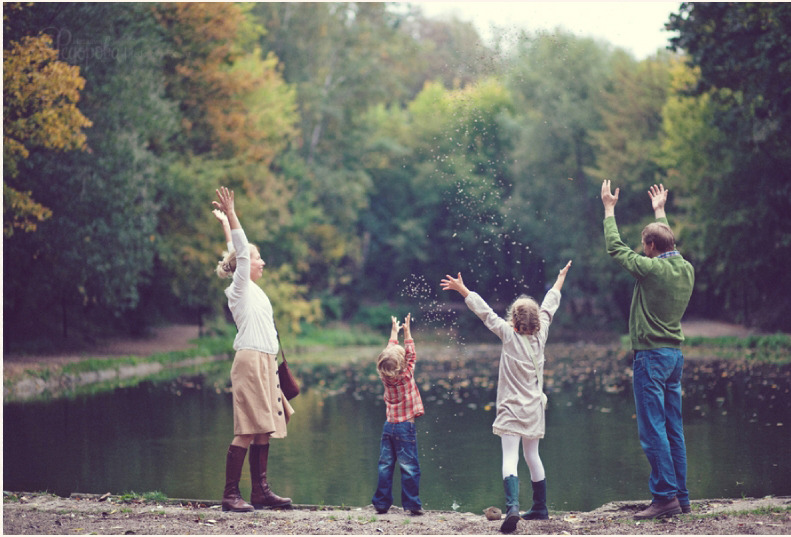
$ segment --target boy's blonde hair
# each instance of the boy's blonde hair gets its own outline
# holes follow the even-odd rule
[[[532,298],[525,295],[521,295],[508,307],[506,319],[513,326],[517,333],[524,335],[532,335],[538,332],[540,328],[539,307],[536,301]]]
[[[381,378],[386,378],[391,379],[400,376],[406,367],[405,354],[405,348],[399,345],[391,345],[384,349],[379,355],[377,361],[377,370]]]

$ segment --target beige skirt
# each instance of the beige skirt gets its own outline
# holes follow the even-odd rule
[[[234,435],[245,435],[268,434],[272,438],[284,438],[287,434],[287,424],[294,411],[281,391],[277,371],[277,360],[276,356],[249,349],[242,349],[236,352],[230,375],[232,384],[234,419]]]

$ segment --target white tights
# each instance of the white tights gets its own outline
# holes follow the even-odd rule
[[[503,457],[502,458],[502,468],[503,480],[510,475],[518,476],[517,470],[519,457],[519,440],[522,440],[524,456],[530,472],[531,481],[538,482],[545,479],[545,473],[543,465],[538,452],[539,439],[535,438],[527,438],[514,435],[502,435],[501,438]]]

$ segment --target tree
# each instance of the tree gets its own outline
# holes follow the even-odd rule
[[[52,38],[45,34],[37,36],[25,36],[19,42],[12,41],[8,50],[4,49],[3,72],[4,97],[3,118],[4,129],[3,144],[4,181],[3,185],[4,211],[3,233],[6,238],[12,236],[15,229],[27,232],[35,231],[38,223],[52,216],[52,211],[34,200],[30,191],[25,191],[25,183],[15,180],[19,175],[19,161],[28,158],[32,147],[61,151],[76,150],[87,150],[86,136],[81,130],[92,126],[91,121],[76,107],[86,80],[79,75],[79,67],[57,60],[57,51],[52,48]]]
[[[791,95],[788,91],[787,73],[791,67],[791,8],[788,4],[734,3],[693,4],[685,3],[667,25],[668,30],[680,32],[671,41],[674,47],[687,53],[690,66],[698,69],[698,76],[682,95],[697,97],[698,117],[714,135],[704,137],[705,145],[693,148],[704,158],[676,159],[676,168],[690,170],[688,180],[699,195],[696,211],[701,220],[700,239],[703,259],[711,273],[704,292],[709,303],[732,319],[768,329],[788,329],[791,316],[791,304],[773,298],[791,293],[791,278],[777,260],[791,260],[791,223],[787,217],[791,210]],[[688,131],[677,128],[690,123],[678,120],[667,133],[669,144],[678,149]],[[677,156],[690,155],[680,151]]]
[[[377,104],[402,101],[408,92],[405,74],[416,45],[399,28],[402,17],[392,13],[381,3],[260,3],[254,6],[252,12],[267,31],[259,40],[263,51],[273,53],[280,60],[285,81],[296,88],[299,113],[299,143],[292,146],[293,155],[287,156],[295,185],[295,196],[292,201],[292,210],[304,227],[299,230],[307,243],[299,264],[299,281],[325,296],[340,296],[354,299],[357,291],[351,286],[354,276],[360,273],[363,247],[357,224],[360,213],[366,208],[372,183],[362,163],[365,141],[360,128],[361,120],[368,108]]]
[[[662,182],[672,191],[671,204],[678,199],[689,201],[680,188],[678,177],[668,178],[661,163],[663,109],[671,87],[671,66],[680,62],[669,53],[663,52],[638,62],[621,50],[614,54],[613,80],[602,94],[603,99],[598,107],[603,127],[588,134],[595,156],[595,164],[585,169],[597,186],[605,179],[611,179],[621,190],[622,195],[618,205],[619,225],[622,235],[637,242],[642,227],[653,219],[645,193],[652,184]],[[594,310],[619,311],[623,319],[627,318],[631,297],[631,278],[625,272],[612,270],[612,260],[599,248],[586,248],[575,254],[575,265],[590,267],[588,275],[576,284],[582,291],[582,300],[590,315]],[[679,217],[675,207],[668,205],[672,226],[678,239],[685,239],[685,219]],[[602,245],[600,224],[596,221],[595,233],[590,238],[594,245]],[[592,203],[597,208],[600,212],[600,204]]]
[[[500,67],[499,59],[492,50],[484,44],[472,23],[461,21],[454,17],[447,21],[427,18],[421,14],[418,7],[417,13],[407,15],[399,28],[412,37],[418,47],[410,61],[406,80],[412,80],[410,84],[412,97],[422,90],[426,82],[441,81],[446,89],[464,88],[482,79],[495,75]]]
[[[673,14],[666,26],[668,30],[678,32],[678,36],[671,38],[672,48],[687,53],[691,65],[700,66],[701,72],[695,92],[702,95],[712,89],[728,88],[741,94],[741,99],[732,94],[715,94],[717,98],[727,98],[732,106],[741,112],[741,119],[748,123],[739,131],[744,140],[751,140],[757,144],[779,136],[786,148],[791,137],[791,95],[788,91],[788,74],[791,69],[791,6],[787,3],[682,3],[677,14]]]
[[[219,310],[222,283],[212,271],[224,247],[219,227],[206,207],[221,183],[235,189],[247,236],[258,245],[263,256],[281,269],[267,271],[267,292],[287,299],[291,307],[277,312],[285,321],[281,325],[298,327],[300,320],[316,318],[314,304],[301,296],[306,291],[289,277],[299,252],[304,250],[305,239],[298,234],[289,234],[289,241],[282,238],[294,228],[290,205],[295,194],[289,180],[279,169],[278,159],[290,146],[296,135],[296,92],[282,78],[276,57],[270,52],[264,56],[257,43],[263,30],[250,13],[251,6],[232,4],[158,4],[154,12],[172,45],[172,52],[164,57],[167,93],[179,104],[183,117],[175,145],[186,153],[169,166],[167,187],[161,193],[160,203],[165,207],[157,229],[162,239],[157,258],[168,275],[168,290],[202,320],[204,314]]]
[[[161,36],[146,4],[35,4],[16,11],[9,25],[14,33],[46,27],[60,59],[78,66],[86,85],[80,96],[81,111],[94,122],[85,141],[92,151],[55,152],[46,148],[33,149],[17,177],[41,204],[52,209],[53,217],[41,223],[35,234],[16,234],[4,242],[4,255],[16,262],[5,264],[4,324],[6,339],[14,343],[31,336],[40,342],[55,336],[91,335],[122,325],[129,330],[143,330],[146,325],[133,317],[125,317],[141,303],[141,290],[150,277],[157,241],[156,180],[162,168],[156,151],[177,125],[172,108],[163,96],[156,52],[161,52]]]
[[[603,112],[608,94],[612,91],[614,55],[608,46],[588,38],[579,38],[561,31],[522,37],[509,58],[508,85],[514,95],[516,109],[520,112],[513,122],[516,138],[512,155],[514,186],[508,203],[514,216],[513,233],[529,246],[532,254],[527,262],[523,262],[523,270],[528,274],[531,292],[537,295],[544,292],[546,283],[554,277],[555,271],[545,267],[561,267],[570,259],[574,258],[576,270],[592,272],[595,256],[602,255],[603,249],[596,249],[595,244],[601,244],[601,206],[594,203],[599,186],[588,174],[596,161],[596,148],[593,135],[604,128]],[[591,285],[581,297],[586,301],[592,296],[600,297],[602,292],[593,279],[585,278],[579,285]],[[563,290],[570,298],[569,303],[578,304],[576,283]],[[605,315],[582,315],[585,320],[599,322],[607,320]],[[585,307],[590,311],[600,306],[590,300]],[[605,308],[609,315],[613,308]]]
[[[507,155],[510,148],[509,132],[503,128],[504,118],[513,113],[510,93],[498,80],[491,79],[462,89],[447,91],[438,83],[428,84],[407,109],[377,107],[366,117],[371,131],[367,139],[365,164],[375,183],[369,210],[364,213],[361,222],[366,242],[364,270],[365,279],[359,282],[368,297],[403,301],[416,279],[454,269],[447,265],[453,259],[453,266],[473,276],[480,285],[497,291],[498,282],[506,269],[502,264],[507,254],[502,247],[505,241],[502,200],[508,188]]]

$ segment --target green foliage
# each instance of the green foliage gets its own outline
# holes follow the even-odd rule
[[[763,335],[753,335],[745,337],[718,337],[714,338],[702,337],[693,337],[685,339],[684,346],[692,349],[709,353],[715,356],[728,359],[747,360],[752,362],[787,363],[791,362],[791,335],[783,333]]]
[[[45,34],[36,36],[23,36],[19,42],[11,41],[8,50],[4,45],[3,64],[3,159],[4,237],[10,237],[16,229],[28,232],[36,231],[38,223],[51,217],[52,211],[34,200],[24,181],[15,180],[19,174],[19,161],[29,157],[31,148],[37,147],[61,151],[78,149],[87,151],[86,136],[81,130],[93,124],[76,107],[86,80],[79,75],[79,68],[57,60],[57,52],[52,46],[52,38]]]
[[[302,348],[318,346],[341,347],[363,345],[377,345],[382,343],[383,336],[381,332],[374,331],[367,325],[329,325],[325,327],[304,323],[299,335],[284,338],[284,345]]]
[[[31,338],[30,327],[41,337],[60,332],[63,337],[96,323],[97,328],[123,324],[122,316],[137,307],[153,266],[156,235],[155,179],[160,167],[153,148],[153,139],[168,135],[175,123],[170,106],[161,98],[154,55],[145,53],[156,47],[158,30],[143,6],[132,4],[77,4],[61,5],[34,4],[18,13],[22,28],[34,21],[46,20],[51,28],[61,29],[58,39],[60,57],[77,63],[86,82],[80,110],[94,122],[87,141],[92,151],[57,154],[45,149],[32,152],[18,178],[30,188],[33,198],[52,209],[53,217],[40,224],[37,232],[26,237],[14,236],[5,242],[5,254],[17,260],[4,274],[7,289],[4,304],[6,334],[13,334],[13,339]],[[88,47],[100,35],[115,36],[117,26],[126,29],[100,51]],[[112,51],[124,57],[112,57]]]
[[[791,116],[787,86],[791,9],[785,4],[683,4],[667,25],[680,54],[663,53],[638,61],[604,43],[562,32],[525,34],[510,47],[487,48],[469,23],[426,19],[417,6],[364,3],[283,3],[248,4],[38,3],[4,5],[4,258],[4,350],[47,345],[58,348],[115,331],[142,334],[157,321],[223,322],[225,283],[212,273],[226,245],[210,210],[214,189],[224,183],[236,191],[239,216],[250,241],[259,246],[268,266],[262,286],[272,299],[278,324],[287,338],[309,325],[354,317],[380,331],[378,304],[396,304],[430,322],[446,323],[450,317],[437,283],[446,273],[459,271],[493,303],[505,304],[522,292],[540,298],[568,258],[574,260],[557,323],[583,327],[622,326],[630,299],[631,279],[613,267],[602,248],[599,183],[607,177],[622,188],[618,212],[625,241],[631,245],[650,216],[645,189],[660,180],[670,189],[669,216],[684,253],[698,269],[691,311],[700,316],[720,316],[773,330],[789,330],[791,280],[784,268],[791,255]]]
[[[367,116],[367,127],[373,133],[368,139],[366,165],[375,182],[370,209],[362,217],[368,247],[364,273],[373,277],[366,283],[376,286],[370,291],[389,300],[431,299],[431,289],[437,282],[425,281],[425,275],[457,270],[475,273],[477,280],[492,284],[497,277],[481,252],[502,258],[499,247],[504,240],[504,212],[502,199],[509,190],[507,156],[511,136],[504,125],[512,112],[511,97],[506,87],[493,78],[459,90],[449,91],[436,84],[428,84],[406,110],[377,108]],[[464,251],[480,253],[471,256]]]
[[[143,493],[143,497],[146,501],[153,502],[165,502],[169,499],[163,492],[159,491],[154,491],[150,492]]]
[[[788,41],[791,28],[791,8],[786,4],[714,3],[710,4],[684,3],[666,26],[680,34],[672,39],[672,45],[688,53],[688,63],[696,69],[676,100],[674,111],[681,112],[686,108],[694,113],[666,125],[669,159],[674,161],[674,172],[686,177],[695,195],[695,218],[699,222],[698,239],[701,260],[707,268],[699,287],[706,310],[723,309],[732,320],[771,329],[789,330],[790,303],[774,298],[791,294],[791,278],[778,261],[791,259],[791,225],[787,216],[791,210],[791,114],[787,78],[791,63]],[[705,143],[685,147],[686,142],[698,139]],[[697,153],[697,157],[689,157],[690,150]]]
[[[637,241],[642,228],[653,216],[647,196],[641,195],[653,183],[661,182],[664,171],[659,160],[662,141],[660,137],[663,118],[663,111],[670,85],[670,70],[674,59],[664,52],[639,62],[621,52],[614,55],[613,82],[604,92],[601,110],[602,128],[589,133],[595,153],[595,165],[585,168],[595,186],[599,186],[604,179],[611,179],[614,186],[621,189],[622,195],[617,207],[619,229],[623,237]],[[626,319],[631,298],[631,277],[619,270],[614,270],[613,262],[601,247],[593,251],[580,249],[574,254],[574,272],[581,267],[591,268],[585,280],[576,284],[582,292],[581,303],[589,310],[613,310]],[[678,225],[676,206],[668,206],[675,234],[680,244],[684,244],[683,226]],[[680,199],[675,183],[668,178],[663,183],[676,194],[671,201]],[[603,241],[594,235],[589,238],[595,244],[603,245]],[[595,232],[601,233],[601,224],[595,221]]]
[[[374,333],[381,334],[378,339],[372,343],[377,343],[381,342],[383,337],[387,337],[392,323],[391,316],[395,316],[400,319],[404,318],[408,312],[404,306],[396,307],[383,303],[361,306],[357,311],[352,319],[353,323],[359,324],[373,331]]]
[[[168,500],[166,495],[160,491],[155,491],[139,494],[133,491],[127,491],[119,496],[119,500],[124,503],[141,502],[139,501],[160,503]]]

